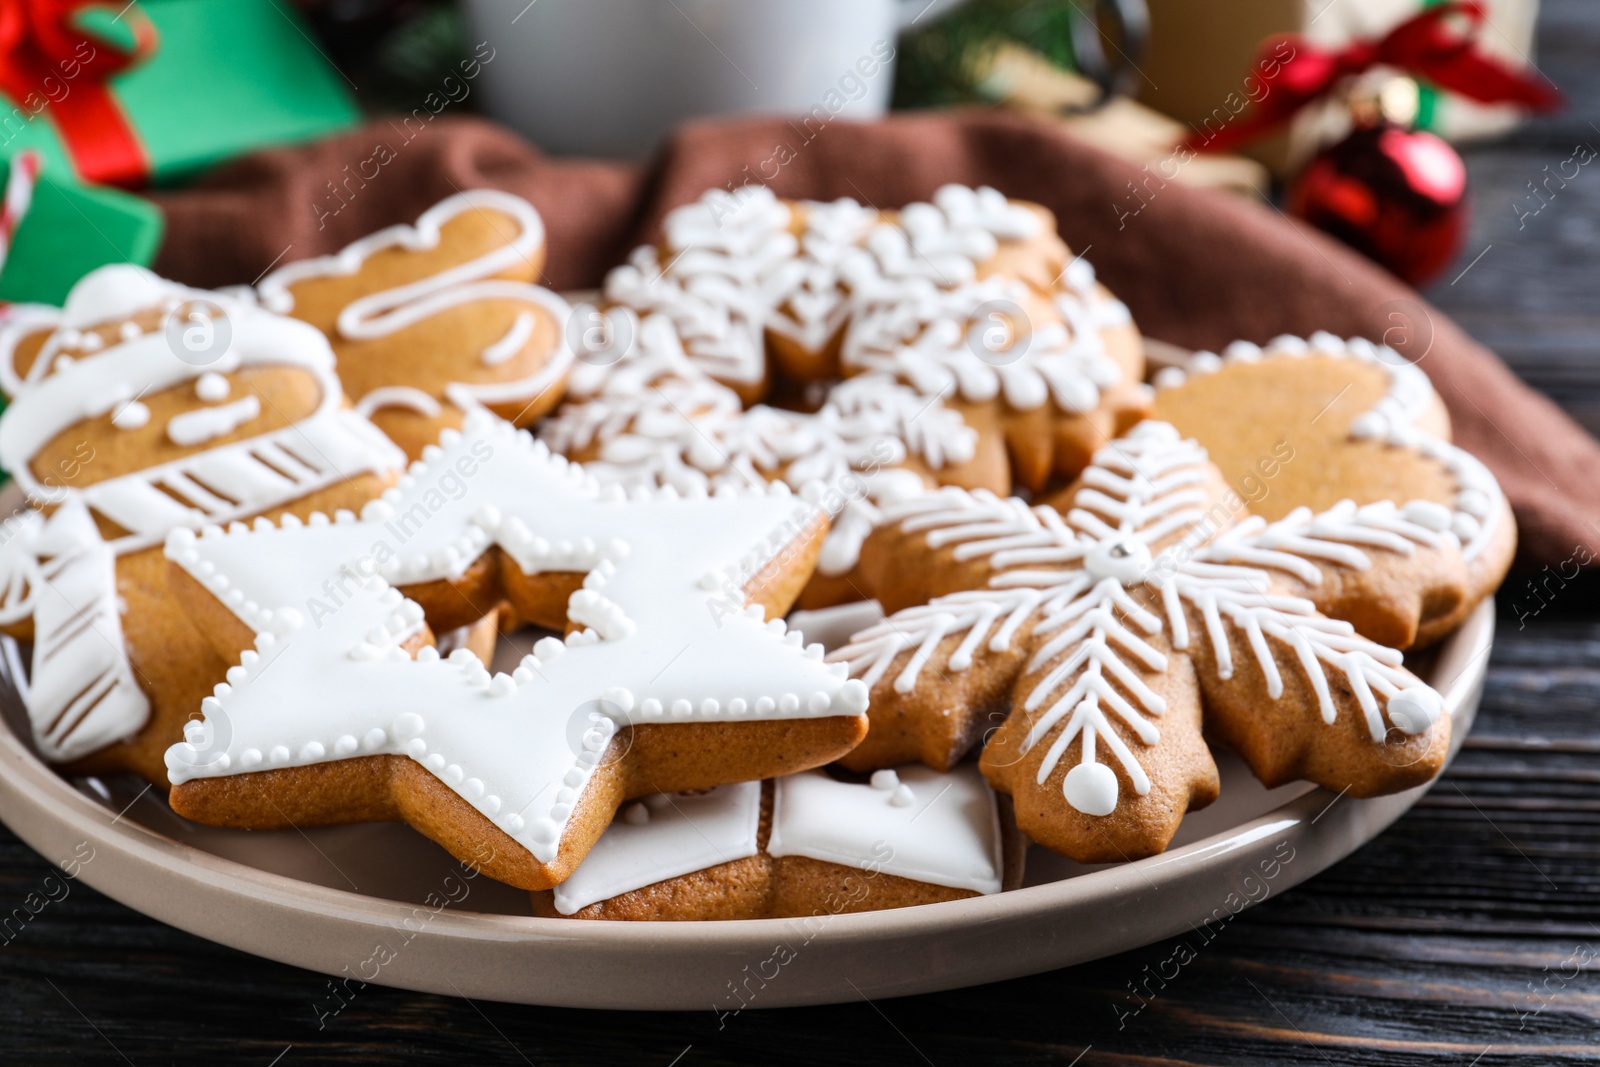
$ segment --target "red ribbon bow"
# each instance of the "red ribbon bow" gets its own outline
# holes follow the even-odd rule
[[[1259,101],[1237,122],[1214,131],[1194,133],[1183,143],[1192,150],[1225,150],[1251,140],[1286,122],[1298,111],[1329,93],[1342,79],[1378,66],[1396,67],[1442,88],[1482,103],[1516,103],[1534,110],[1552,110],[1561,103],[1561,96],[1547,81],[1506,65],[1476,49],[1475,39],[1487,17],[1478,2],[1450,2],[1430,8],[1398,25],[1382,38],[1355,40],[1340,51],[1319,50],[1302,37],[1290,35],[1265,42],[1257,66],[1265,90]],[[1295,49],[1288,60],[1275,60],[1276,51],[1285,40]],[[1452,16],[1463,16],[1468,24],[1458,32],[1448,24]]]
[[[157,45],[156,31],[146,15],[133,3],[119,11],[118,5],[100,0],[0,0],[0,90],[29,118],[43,114],[51,119],[80,177],[86,181],[134,186],[148,177],[148,157],[119,104],[107,87],[107,80],[150,55]],[[85,32],[78,24],[83,12],[90,9],[106,10],[124,21],[134,35],[131,48]]]

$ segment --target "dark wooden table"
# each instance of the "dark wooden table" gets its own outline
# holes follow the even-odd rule
[[[368,987],[321,1030],[313,1007],[327,992],[323,976],[243,955],[158,924],[79,885],[0,950],[0,1063],[196,1062],[293,1066],[312,1062],[699,1065],[783,1061],[848,1064],[1008,1062],[1079,1064],[1546,1064],[1600,1059],[1600,574],[1534,593],[1535,575],[1515,575],[1499,595],[1500,627],[1478,725],[1445,778],[1408,816],[1339,866],[1237,918],[1164,987],[1147,979],[1175,952],[1170,942],[1030,979],[918,998],[739,1015],[720,1030],[714,1015],[599,1014],[477,1003]],[[1591,0],[1546,0],[1539,43],[1540,65],[1572,98],[1568,111],[1468,154],[1478,210],[1459,265],[1428,295],[1594,431],[1600,427],[1600,171],[1585,169],[1531,218],[1527,189],[1583,142],[1600,146],[1600,5]],[[0,901],[21,901],[50,870],[42,858],[0,829]]]

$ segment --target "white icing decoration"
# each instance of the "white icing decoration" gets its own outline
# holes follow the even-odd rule
[[[1083,297],[1065,291],[1057,293],[1056,304],[1068,324],[1042,324],[984,358],[978,354],[989,346],[974,343],[973,331],[990,325],[973,318],[986,304],[1024,305],[1028,298],[1023,284],[1004,278],[994,278],[913,300],[893,291],[855,316],[841,348],[841,358],[845,368],[894,374],[927,396],[955,394],[978,403],[1001,397],[1013,410],[1034,410],[1049,402],[1065,412],[1086,412],[1098,405],[1102,392],[1121,379],[1117,364],[1106,355],[1098,324],[1088,312]]]
[[[178,307],[186,301],[205,300],[222,308],[231,325],[231,343],[204,368],[177,359],[161,330],[107,347],[45,373],[40,358],[0,419],[0,459],[32,500],[53,501],[65,494],[80,496],[92,510],[131,532],[112,543],[118,555],[159,543],[169,528],[227,522],[282,505],[359,474],[402,465],[404,456],[368,422],[341,406],[342,396],[329,343],[314,328],[220,294],[193,290],[160,279],[141,268],[119,265],[94,270],[74,287],[62,312],[34,309],[0,319],[0,366],[10,367],[15,346],[29,333],[53,322],[58,328],[44,347],[66,346],[77,329],[154,306]],[[31,459],[43,445],[81,420],[128,404],[135,395],[158,392],[209,373],[226,373],[247,366],[292,366],[313,375],[321,391],[318,409],[299,424],[81,488],[39,484],[31,471]],[[176,492],[186,505],[158,486]]]
[[[1089,815],[1102,816],[1110,815],[1115,809],[1119,798],[1119,785],[1115,773],[1105,764],[1093,762],[1082,762],[1070,769],[1064,777],[1063,793],[1069,804],[1075,809]],[[1090,734],[1085,733],[1086,744]]]
[[[1307,340],[1284,334],[1262,347],[1242,340],[1231,343],[1220,358],[1210,353],[1200,353],[1190,359],[1188,371],[1169,367],[1158,374],[1154,382],[1159,389],[1180,388],[1191,374],[1209,374],[1231,363],[1253,363],[1272,358],[1291,358],[1313,354],[1352,359],[1382,369],[1389,378],[1389,390],[1370,409],[1353,419],[1349,435],[1356,440],[1380,440],[1393,447],[1413,449],[1439,462],[1458,483],[1453,511],[1431,501],[1413,501],[1403,505],[1409,522],[1439,532],[1451,529],[1462,543],[1463,558],[1470,562],[1478,558],[1495,535],[1504,509],[1502,490],[1493,476],[1475,456],[1416,427],[1436,396],[1427,374],[1392,348],[1360,338],[1343,339],[1321,331]]]
[[[80,498],[68,498],[48,520],[16,519],[22,528],[13,531],[1,550],[7,582],[6,621],[16,621],[32,613],[35,633],[29,682],[23,694],[37,747],[46,759],[57,763],[77,759],[134,734],[148,718],[149,706],[125,657],[113,549],[101,540]]]
[[[1330,668],[1343,678],[1375,744],[1386,742],[1383,700],[1403,733],[1424,732],[1443,708],[1436,694],[1403,670],[1401,654],[1360,637],[1348,623],[1321,616],[1309,600],[1275,593],[1265,568],[1286,571],[1308,582],[1321,581],[1321,567],[1365,568],[1370,549],[1407,553],[1450,536],[1411,521],[1390,503],[1356,507],[1348,501],[1318,516],[1302,509],[1274,524],[1251,517],[1215,537],[1205,510],[1206,453],[1167,424],[1148,422],[1096,453],[1066,514],[951,488],[894,506],[886,518],[938,548],[950,547],[958,560],[986,560],[994,570],[987,589],[953,593],[898,613],[858,634],[830,658],[875,687],[904,652],[911,651],[892,683],[897,692],[911,692],[944,638],[965,635],[944,666],[946,673],[969,669],[980,651],[1006,652],[1018,638],[1032,638],[1031,689],[1019,695],[1022,708],[1037,715],[1021,750],[1050,741],[1037,776],[1043,784],[1075,739],[1082,738],[1080,762],[1064,776],[1066,802],[1088,815],[1107,815],[1116,809],[1119,786],[1115,773],[1096,759],[1097,745],[1104,744],[1140,796],[1151,783],[1136,754],[1111,726],[1113,715],[1142,744],[1155,744],[1167,702],[1140,678],[1140,671],[1165,671],[1169,658],[1146,639],[1166,631],[1174,650],[1190,648],[1189,611],[1201,618],[1221,679],[1233,676],[1232,643],[1248,646],[1274,700],[1283,694],[1282,667],[1268,639],[1292,649],[1291,669],[1299,669],[1315,693],[1321,718],[1331,724],[1339,711],[1328,682]],[[1165,618],[1129,594],[1138,586],[1159,594]]]
[[[968,762],[945,774],[919,765],[898,767],[899,785],[892,791],[836,780],[820,769],[776,779],[771,832],[767,850],[773,857],[800,856],[860,869],[875,870],[920,882],[989,894],[1001,890],[1003,873],[1000,826],[996,801],[975,764]]]
[[[1245,564],[1252,567],[1285,571],[1311,586],[1321,583],[1323,575],[1318,562],[1355,570],[1366,570],[1372,562],[1364,549],[1378,549],[1409,556],[1418,545],[1436,548],[1454,540],[1453,535],[1413,520],[1410,506],[1401,510],[1388,500],[1360,506],[1348,499],[1317,515],[1308,508],[1297,508],[1283,519],[1269,524],[1258,516],[1246,519],[1218,535],[1199,555],[1207,561]]]
[[[541,286],[493,277],[507,270],[529,262],[546,241],[540,214],[525,200],[497,190],[478,189],[457,193],[426,210],[413,225],[395,225],[358,240],[336,254],[292,263],[266,276],[257,287],[262,306],[287,315],[294,309],[293,285],[314,278],[356,274],[371,255],[389,249],[420,251],[438,248],[444,224],[468,212],[494,211],[512,219],[517,229],[509,240],[481,256],[416,281],[363,296],[341,310],[335,327],[344,338],[366,341],[382,338],[458,305],[490,300],[503,300],[535,305],[549,315],[559,330],[555,346],[535,372],[511,382],[449,382],[444,389],[445,399],[463,410],[494,404],[534,400],[561,380],[573,365],[574,355],[560,330],[567,322],[572,310],[565,300]],[[526,310],[518,314],[509,333],[483,354],[483,364],[493,367],[516,356],[533,332],[534,314]],[[512,345],[521,330],[527,335]]]
[[[1027,286],[1001,278],[977,282],[978,264],[994,255],[1002,240],[1027,240],[1041,230],[1038,216],[994,190],[946,186],[927,204],[910,205],[893,222],[848,199],[802,205],[804,224],[796,241],[791,210],[763,187],[709,195],[668,215],[664,250],[644,246],[605,280],[616,333],[637,338],[630,351],[613,364],[576,366],[570,393],[586,402],[568,405],[544,431],[553,448],[572,453],[598,441],[604,449],[596,475],[625,484],[721,484],[772,476],[785,453],[815,458],[783,473],[792,486],[852,468],[887,475],[849,493],[818,563],[821,574],[848,573],[884,502],[922,489],[908,473],[891,471],[912,454],[933,470],[971,458],[973,434],[942,399],[952,393],[976,402],[1001,396],[1019,411],[1051,403],[1068,413],[1093,410],[1122,374],[1106,353],[1100,330],[1129,323],[1127,308],[1099,291],[1088,263],[1076,259],[1056,282],[1052,297],[1065,324],[1048,323],[993,357],[971,344],[974,315],[992,301],[1029,302]],[[715,383],[757,384],[767,377],[765,331],[782,335],[815,352],[842,330],[842,359],[856,377],[833,390],[825,409],[812,418],[761,407],[741,415],[737,397]],[[863,403],[846,443],[829,439],[829,409]],[[861,462],[861,445],[874,439],[902,455]]]
[[[950,319],[958,333],[942,340],[928,360],[907,359],[906,373],[915,373],[939,362],[958,365],[960,385],[991,395],[1002,376],[1017,406],[1038,407],[1051,390],[1068,411],[1094,405],[1096,378],[1115,377],[1115,365],[1070,366],[1100,353],[1098,327],[1126,324],[1127,308],[1099,293],[1087,266],[1065,272],[1055,295],[1072,331],[1040,330],[1016,365],[1000,369],[969,350],[960,325],[984,302],[997,299],[1022,300],[1020,285],[997,280],[976,284],[976,264],[996,253],[997,239],[1024,240],[1038,233],[1039,219],[994,190],[946,186],[936,193],[933,204],[908,205],[894,224],[850,201],[803,205],[807,223],[798,243],[789,232],[790,212],[765,188],[744,191],[734,203],[721,192],[674,212],[667,220],[667,253],[644,247],[607,278],[606,298],[642,313],[662,313],[675,325],[691,362],[720,381],[757,383],[766,376],[762,329],[773,329],[814,350],[849,322],[843,350],[847,366],[882,370],[874,355],[892,353],[938,319]]]
[[[1442,700],[1437,692],[1425,686],[1413,686],[1402,690],[1389,699],[1387,708],[1391,722],[1404,733],[1414,735],[1426,732],[1443,712]]]
[[[488,366],[496,366],[507,361],[519,353],[533,336],[536,323],[534,316],[528,312],[521,312],[516,318],[506,334],[483,351],[481,355],[482,362]]]
[[[201,375],[196,381],[196,394],[198,398],[209,403],[215,403],[223,401],[230,395],[231,385],[225,376],[212,372],[208,372]]]
[[[129,400],[118,407],[112,416],[111,422],[116,428],[124,430],[135,430],[147,425],[151,416],[149,408],[139,400]]]
[[[394,408],[409,410],[428,418],[437,417],[442,411],[441,404],[429,394],[411,386],[386,386],[369,390],[354,406],[356,411],[364,417],[370,418],[376,411]]]
[[[45,520],[40,512],[30,509],[17,512],[0,523],[0,626],[9,626],[28,618],[33,612],[38,583],[38,563],[37,538]]]
[[[186,447],[202,443],[230,433],[261,415],[260,399],[252,393],[230,404],[184,412],[174,416],[167,424],[167,435],[174,444]]]
[[[767,851],[774,856],[803,856],[853,868],[884,872],[931,884],[989,893],[1000,891],[1003,873],[999,816],[995,798],[972,763],[945,775],[920,766],[902,769],[910,784],[902,784],[895,770],[876,771],[872,786],[835,781],[819,769],[775,780],[772,840]],[[675,877],[757,855],[761,783],[748,782],[696,795],[648,798],[609,827],[575,872],[554,891],[556,911],[567,916],[595,903]],[[636,810],[648,815],[636,821],[626,817]]]
[[[884,616],[881,604],[875,600],[853,602],[812,610],[798,610],[791,612],[787,619],[790,628],[805,633],[808,640],[819,642],[830,651],[847,643],[850,636],[883,620]]]
[[[853,567],[862,541],[875,523],[878,505],[923,491],[921,478],[897,467],[913,455],[933,469],[972,459],[977,437],[957,413],[884,375],[863,375],[837,385],[817,413],[805,414],[760,405],[744,411],[735,393],[691,368],[668,321],[653,315],[639,324],[636,343],[605,379],[574,375],[574,388],[592,388],[600,394],[582,403],[569,403],[541,426],[541,438],[558,451],[571,454],[600,444],[600,457],[587,468],[601,480],[627,486],[666,484],[685,492],[754,485],[778,476],[797,491],[817,482],[835,489],[833,500],[842,508],[824,546],[818,569],[825,574],[841,574]]]
[[[554,889],[554,903],[559,914],[570,915],[590,905],[664,880],[757,855],[762,783],[747,782],[719,787],[701,794],[664,797],[653,809],[642,802],[627,809],[622,820],[611,824],[572,874]],[[645,813],[643,818],[629,818],[636,811]]]
[[[279,670],[235,668],[225,689],[206,704],[203,736],[168,749],[167,762],[173,783],[237,771],[244,752],[284,752],[283,766],[339,759],[338,738],[372,738],[370,751],[412,756],[544,863],[554,859],[568,818],[612,734],[631,723],[861,715],[867,688],[800,648],[798,633],[784,638],[782,623],[761,624],[759,607],[744,608],[743,586],[821,518],[815,508],[783,493],[761,492],[688,499],[665,489],[627,500],[499,419],[473,412],[463,433],[447,430],[394,487],[356,516],[197,538],[186,530],[169,537],[166,552],[260,634],[271,634],[285,607],[304,613],[305,625],[271,641],[271,662],[289,659]],[[422,624],[421,612],[390,586],[458,576],[492,544],[526,573],[584,570],[588,576],[569,602],[569,616],[584,625],[565,640],[545,639],[505,683],[492,678],[470,653],[409,658],[399,645]],[[703,590],[696,579],[714,569],[730,573],[735,600]],[[465,487],[451,498],[435,483],[447,475]]]

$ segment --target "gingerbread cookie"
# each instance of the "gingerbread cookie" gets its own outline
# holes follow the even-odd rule
[[[865,733],[866,689],[780,621],[809,574],[826,528],[826,516],[782,486],[688,498],[668,489],[628,493],[602,485],[507,423],[481,412],[431,446],[397,486],[356,514],[168,538],[174,592],[233,666],[181,743],[167,753],[174,811],[204,823],[261,828],[401,818],[463,859],[492,855],[485,872],[524,889],[548,888],[570,875],[625,799],[784,774],[828,762],[852,748]],[[543,638],[513,674],[492,676],[469,650],[441,659],[430,633],[507,600],[521,617],[567,628],[568,636]]]
[[[1139,338],[1122,306],[1095,284],[1091,267],[1068,257],[1043,209],[1008,202],[995,191],[950,188],[889,218],[850,202],[783,204],[764,189],[711,195],[668,216],[664,247],[645,248],[607,278],[608,310],[584,309],[598,341],[581,354],[570,384],[572,400],[541,431],[554,448],[586,462],[598,460],[597,475],[626,484],[822,479],[830,487],[837,518],[821,567],[803,602],[812,607],[870,596],[854,568],[856,552],[882,504],[942,483],[1008,492],[1014,478],[1037,488],[1050,477],[1076,474],[1095,444],[1135,418],[1146,402]],[[806,411],[744,404],[771,391]]]
[[[928,203],[884,215],[844,199],[830,204],[780,202],[765,187],[713,193],[668,215],[660,248],[643,248],[606,280],[606,300],[644,314],[659,313],[672,321],[691,363],[750,402],[769,392],[774,366],[794,381],[822,381],[870,371],[887,372],[927,397],[940,397],[962,411],[970,424],[1003,440],[1018,482],[1039,489],[1051,475],[1074,475],[1097,444],[1138,416],[1149,400],[1141,385],[1142,345],[1125,307],[1095,282],[1092,267],[1067,253],[1045,208],[1009,201],[994,190],[946,186]]]
[[[1383,567],[1344,571],[1325,580],[1306,572],[1307,587],[1299,589],[1325,612],[1351,621],[1366,636],[1401,649],[1434,642],[1451,631],[1503,580],[1515,551],[1516,531],[1510,508],[1493,476],[1476,458],[1449,443],[1449,418],[1424,373],[1391,348],[1320,332],[1307,340],[1285,335],[1261,346],[1238,341],[1219,356],[1202,352],[1193,358],[1188,373],[1172,367],[1157,375],[1156,415],[1199,441],[1238,491],[1250,493],[1250,511],[1268,520],[1281,520],[1302,507],[1317,512],[1392,499],[1456,537],[1464,573],[1434,581],[1437,594],[1420,604],[1411,598],[1407,577],[1394,578]],[[1279,441],[1290,441],[1309,461],[1285,465],[1264,492],[1251,493],[1247,484],[1262,483],[1254,464]]]
[[[554,449],[585,463],[586,469],[604,482],[633,486],[662,484],[689,491],[752,486],[779,479],[798,491],[812,485],[834,518],[813,579],[801,601],[809,607],[865,596],[850,585],[861,542],[876,523],[882,502],[917,494],[945,479],[1005,484],[1004,456],[992,450],[979,460],[977,435],[956,412],[883,374],[862,375],[834,386],[816,412],[800,412],[764,405],[744,409],[736,392],[700,373],[687,360],[672,324],[660,314],[638,321],[624,308],[607,312],[613,331],[634,337],[626,357],[604,369],[580,363],[572,378],[572,393],[586,399],[566,404],[542,424],[539,436]]]
[[[980,764],[992,785],[1013,798],[1018,827],[1036,841],[1082,862],[1123,861],[1163,850],[1186,812],[1213,800],[1219,786],[1201,723],[1236,750],[1269,787],[1300,778],[1359,797],[1394,792],[1426,782],[1438,772],[1448,750],[1450,723],[1440,696],[1405,669],[1399,652],[1362,637],[1349,622],[1325,616],[1300,590],[1373,569],[1407,582],[1415,603],[1448,596],[1462,547],[1435,505],[1339,507],[1318,515],[1296,510],[1275,524],[1251,517],[1201,447],[1165,423],[1148,422],[1103,449],[1055,509],[951,489],[897,506],[867,542],[863,565],[879,571],[887,605],[902,608],[831,656],[872,687],[870,737],[841,762],[860,770],[913,758],[946,767],[992,727]],[[1280,447],[1273,462],[1316,462]]]
[[[520,198],[495,190],[474,190],[454,195],[425,212],[413,226],[392,226],[355,242],[337,254],[289,264],[266,276],[257,287],[263,306],[316,325],[332,343],[345,389],[357,406],[414,458],[446,427],[459,427],[465,412],[485,407],[520,426],[527,426],[558,403],[573,357],[565,335],[570,309],[561,297],[532,283],[541,273],[545,255],[545,231],[537,210]]]
[[[164,784],[162,754],[225,666],[168,597],[161,545],[170,529],[231,522],[257,515],[359,505],[382,490],[405,457],[369,423],[345,406],[331,351],[317,330],[233,298],[167,283],[139,267],[109,266],[89,274],[74,287],[63,309],[14,306],[0,320],[0,383],[12,399],[0,420],[0,460],[44,517],[24,523],[0,553],[7,593],[0,624],[34,643],[25,701],[41,755],[85,772],[132,770]]]
[[[557,888],[532,895],[536,914],[584,919],[675,920],[810,917],[915,905],[993,893],[1021,884],[1022,845],[999,801],[972,763],[945,774],[916,766],[877,771],[867,782],[843,781],[817,769],[766,782],[738,783],[704,793],[650,796],[625,808],[573,874]]]

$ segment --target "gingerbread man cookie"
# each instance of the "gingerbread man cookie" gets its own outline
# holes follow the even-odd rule
[[[703,793],[649,796],[627,807],[568,880],[533,897],[536,914],[584,919],[673,920],[810,917],[915,905],[993,893],[1021,884],[1023,844],[974,764],[968,763],[947,774],[916,766],[877,771],[868,782],[846,782],[817,769],[763,783],[744,782]]]
[[[62,309],[15,306],[0,319],[0,383],[12,399],[0,420],[0,459],[43,516],[18,523],[0,551],[7,595],[0,609],[0,625],[34,643],[25,699],[38,748],[46,758],[86,772],[133,770],[164,784],[162,754],[225,667],[168,597],[161,545],[169,530],[271,514],[360,505],[386,485],[405,457],[345,402],[326,341],[315,329],[233,298],[170,284],[135,266],[111,266],[94,271],[75,286]]]
[[[428,450],[395,487],[360,512],[231,530],[177,531],[167,541],[175,593],[233,666],[168,757],[174,810],[204,823],[259,828],[401,818],[463,859],[491,855],[483,870],[523,889],[549,888],[569,876],[625,799],[783,774],[835,760],[864,736],[867,691],[780,621],[811,571],[827,518],[782,486],[688,498],[668,489],[629,493],[604,486],[507,423],[480,412]],[[465,648],[444,660],[433,646],[430,629],[506,599],[522,617],[567,628],[567,636],[543,638],[513,674],[493,675]]]
[[[887,604],[901,609],[833,655],[872,687],[872,729],[866,742],[842,761],[858,770],[913,758],[948,766],[995,724],[980,763],[991,784],[1013,797],[1018,827],[1035,840],[1084,863],[1136,858],[1163,850],[1186,811],[1211,802],[1219,785],[1201,723],[1234,748],[1269,787],[1301,778],[1360,797],[1392,792],[1427,782],[1441,769],[1451,729],[1440,696],[1405,669],[1399,652],[1366,639],[1348,622],[1326,616],[1302,590],[1374,568],[1408,576],[1413,602],[1444,596],[1462,547],[1435,505],[1380,503],[1292,513],[1274,524],[1251,516],[1200,446],[1165,423],[1149,422],[1104,448],[1055,508],[949,489],[897,507],[866,544],[865,565],[882,571]],[[1279,446],[1274,463],[1313,462]]]
[[[426,211],[413,226],[397,225],[360,239],[336,254],[290,264],[268,275],[258,285],[259,298],[266,308],[307,321],[326,334],[337,356],[339,373],[354,404],[414,458],[446,427],[459,427],[466,411],[485,407],[522,427],[531,423],[558,403],[573,357],[565,335],[570,309],[561,297],[531,282],[540,275],[545,255],[545,232],[539,213],[522,199],[495,190],[473,190],[454,195]]]

